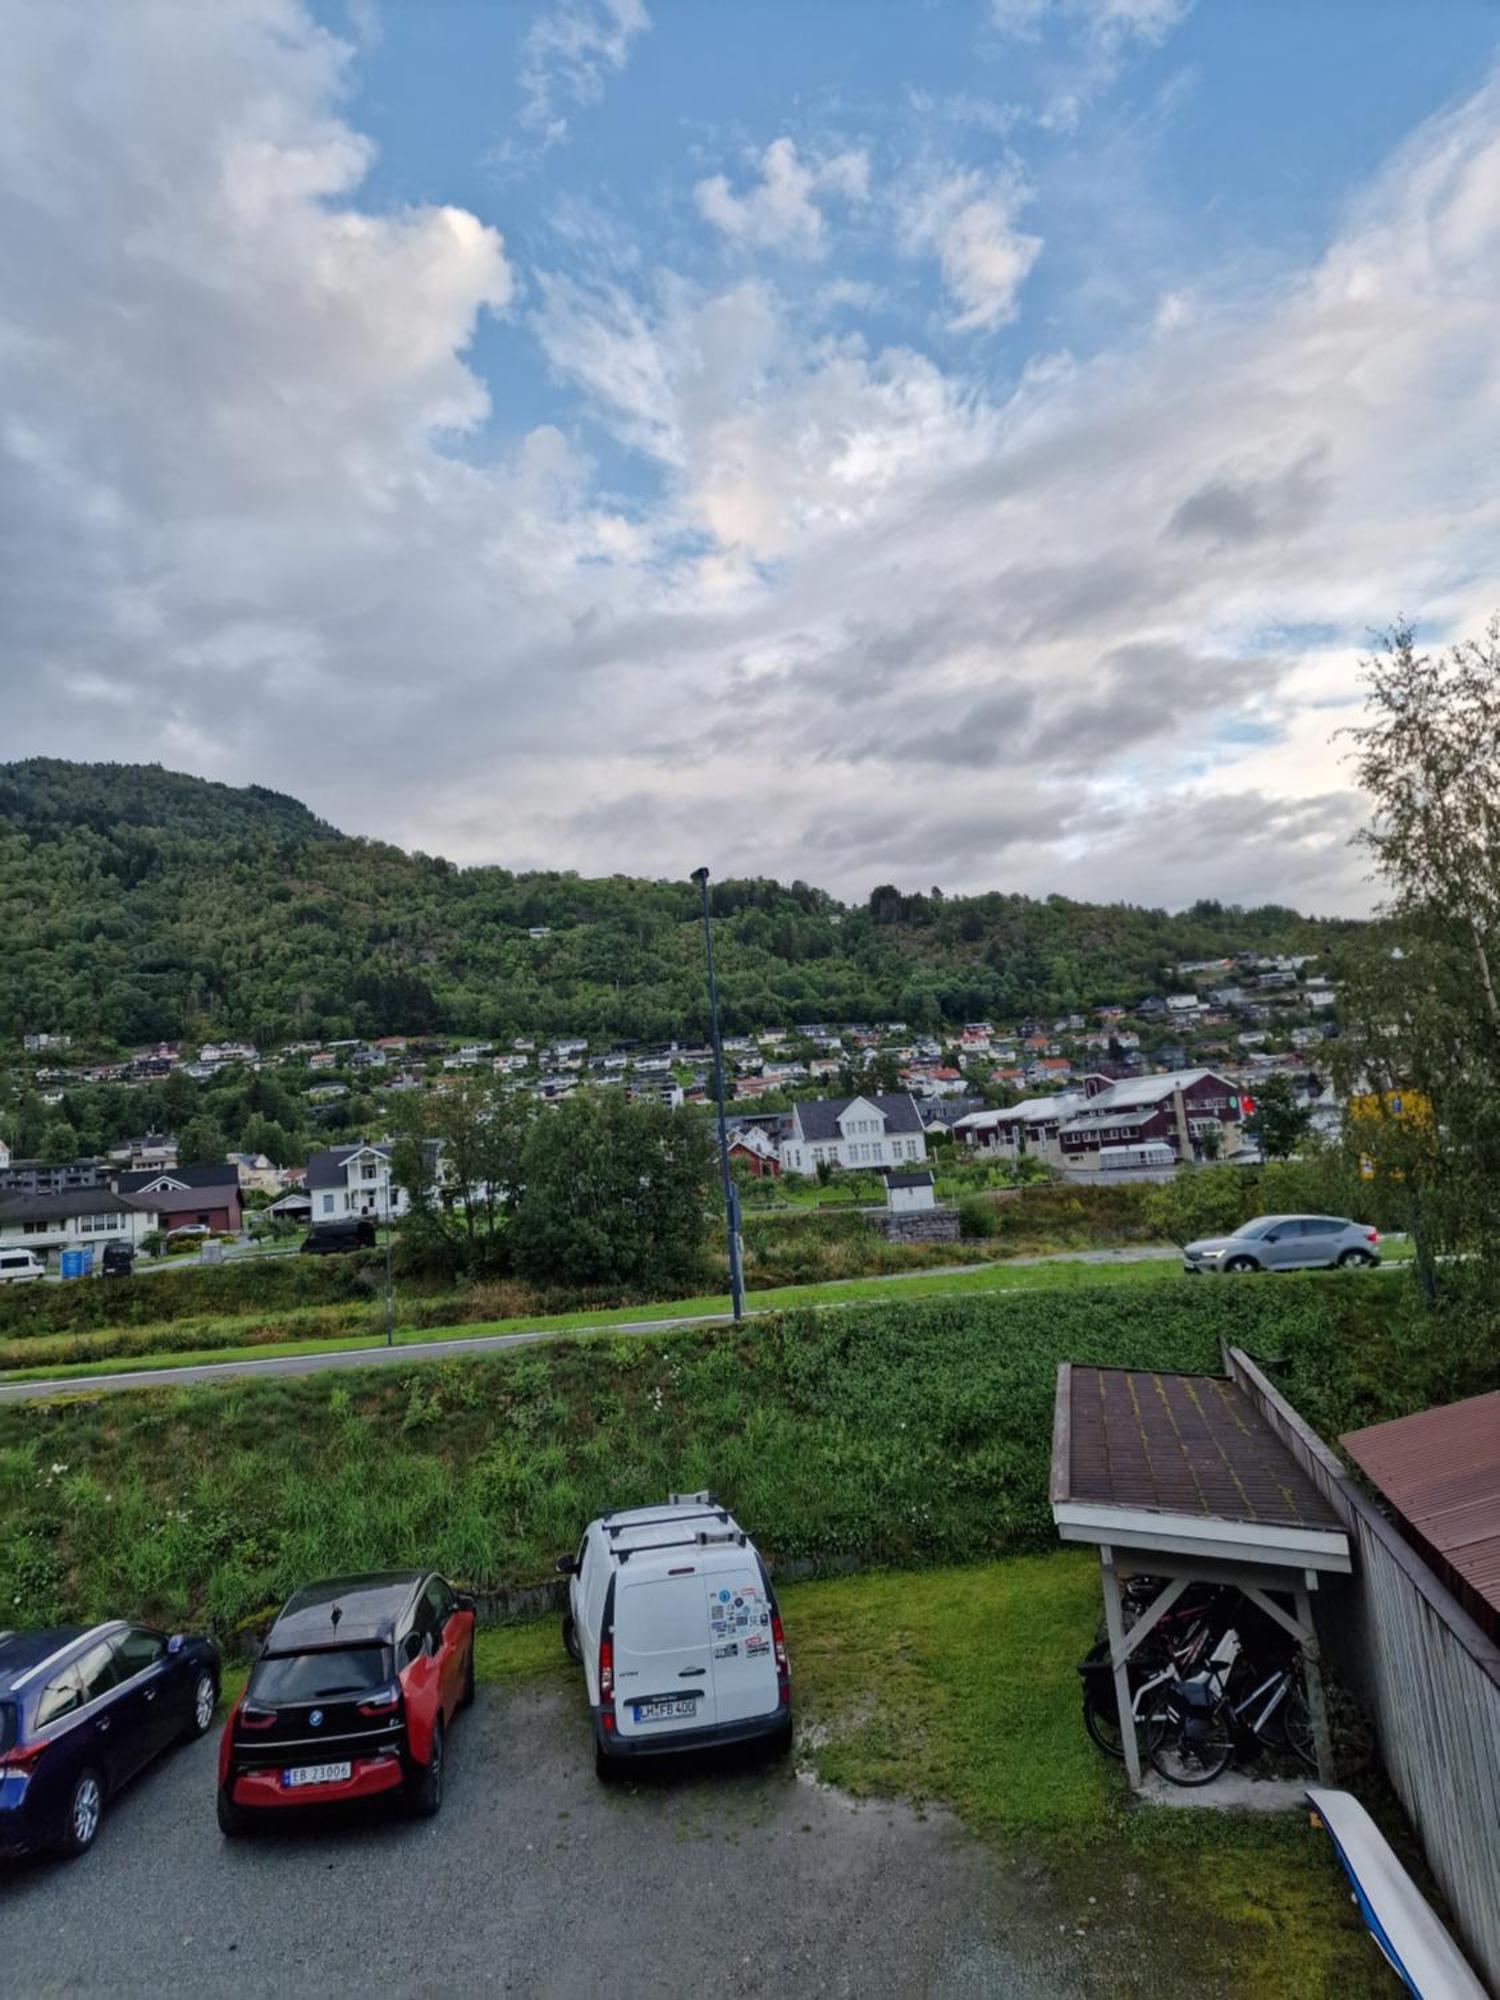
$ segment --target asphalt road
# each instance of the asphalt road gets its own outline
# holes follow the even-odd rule
[[[342,1349],[318,1354],[279,1356],[167,1368],[140,1369],[38,1382],[0,1383],[0,1402],[27,1402],[80,1394],[110,1394],[134,1389],[200,1385],[240,1378],[302,1376],[335,1370],[486,1354],[524,1345],[599,1332],[611,1335],[663,1332],[676,1328],[717,1323],[729,1317],[725,1312],[574,1328],[566,1331],[542,1328],[499,1335],[458,1337],[448,1340]],[[1096,1264],[1155,1261],[1179,1256],[1171,1247],[1141,1246],[1132,1248],[1025,1256],[1004,1261],[1015,1267],[1062,1261]],[[921,1275],[934,1276],[994,1268],[988,1264],[946,1267]],[[750,1307],[749,1317],[769,1309]]]
[[[1030,1864],[1005,1860],[943,1818],[884,1803],[860,1805],[795,1775],[790,1766],[740,1760],[603,1787],[595,1777],[582,1698],[561,1679],[508,1692],[484,1687],[451,1736],[447,1797],[437,1820],[413,1823],[386,1811],[224,1843],[213,1817],[215,1735],[175,1752],[112,1806],[94,1850],[79,1863],[29,1862],[0,1875],[0,1988],[9,2000],[80,1994],[213,1996],[514,1993],[566,2000],[598,1991],[617,1996],[934,1996],[934,2000],[1208,1996],[1221,1990],[1216,1977],[1174,1975],[1184,1953],[1152,1947],[1152,1894],[1115,1875],[1111,1916],[1097,1879],[1064,1893]]]

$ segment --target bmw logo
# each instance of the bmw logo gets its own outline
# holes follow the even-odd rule
[[[310,1713],[308,1719],[309,1725],[315,1728],[320,1726],[323,1720],[323,1711],[320,1709],[313,1709]]]

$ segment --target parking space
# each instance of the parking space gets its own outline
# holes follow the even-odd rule
[[[778,1766],[745,1759],[602,1787],[595,1778],[585,1715],[574,1686],[555,1678],[514,1689],[484,1688],[453,1734],[445,1808],[434,1822],[370,1815],[223,1844],[214,1821],[213,1736],[176,1753],[115,1805],[95,1850],[77,1865],[29,1864],[0,1877],[3,1988],[8,1996],[176,1991],[212,1995],[474,1992],[569,1996],[600,1989],[619,1995],[1002,1995],[1010,2000],[1170,1991],[1135,1925],[1083,1927],[1057,1906],[1042,1874],[963,1835],[950,1820],[886,1804],[857,1805]]]

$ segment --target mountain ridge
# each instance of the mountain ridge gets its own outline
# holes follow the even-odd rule
[[[124,1043],[230,1031],[263,1039],[379,1032],[582,1033],[664,1039],[703,1032],[702,950],[696,889],[670,880],[463,865],[339,831],[295,798],[263,786],[236,787],[151,765],[31,758],[0,766],[0,918],[9,947],[0,962],[0,1032],[59,1031]],[[1353,920],[1309,918],[1275,905],[1252,911],[1201,902],[1185,912],[988,892],[975,896],[909,895],[881,884],[865,905],[848,906],[809,884],[747,879],[713,885],[718,966],[726,1031],[820,1019],[909,1018],[915,1026],[1074,1009],[1163,989],[1170,964],[1247,949],[1320,951],[1360,928]]]

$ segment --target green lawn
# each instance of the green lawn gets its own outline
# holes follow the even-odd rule
[[[1204,1978],[1260,2000],[1386,1999],[1394,1984],[1357,1917],[1329,1843],[1299,1815],[1268,1819],[1132,1805],[1121,1770],[1094,1750],[1081,1725],[1075,1664],[1091,1643],[1099,1610],[1097,1566],[1091,1554],[1069,1551],[956,1568],[885,1572],[783,1586],[779,1591],[793,1663],[800,1766],[856,1796],[887,1796],[949,1807],[970,1830],[1039,1860],[1086,1909],[1089,1893],[1160,1897],[1162,1945]],[[478,1671],[491,1682],[567,1673],[554,1618],[481,1634]]]
[[[1032,1264],[1012,1262],[949,1272],[928,1272],[777,1288],[748,1294],[750,1315],[809,1308],[826,1309],[866,1303],[889,1303],[955,1295],[1064,1290],[1096,1286],[1143,1287],[1232,1281],[1187,1279],[1172,1258],[1101,1264],[1063,1258]],[[709,1295],[651,1305],[495,1320],[418,1329],[396,1328],[396,1345],[414,1350],[435,1342],[531,1331],[560,1335],[685,1319],[728,1319],[731,1305],[727,1295]],[[380,1343],[366,1334],[340,1338],[310,1338],[119,1357],[0,1371],[0,1382],[86,1379],[97,1375],[150,1371],[364,1349]],[[1387,1263],[1409,1259],[1408,1245],[1387,1245]]]
[[[845,1280],[756,1291],[748,1295],[749,1314],[912,1300],[956,1294],[1067,1289],[1102,1283],[1137,1286],[1178,1280],[1177,1266],[1169,1260],[1105,1265],[1062,1260],[1045,1264],[981,1266],[953,1272],[920,1272],[888,1278]],[[530,1331],[561,1335],[686,1319],[728,1319],[731,1305],[727,1295],[708,1295],[650,1305],[473,1322],[419,1329],[396,1327],[396,1345],[416,1349],[435,1342]],[[380,1344],[364,1333],[355,1336],[278,1341],[128,1356],[0,1371],[3,1382],[86,1379],[90,1376],[353,1350]]]

